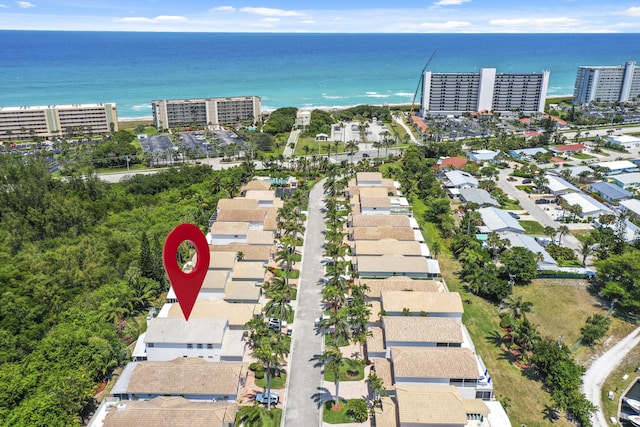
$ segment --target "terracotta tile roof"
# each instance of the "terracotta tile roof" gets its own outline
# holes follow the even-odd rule
[[[456,169],[460,169],[464,167],[465,166],[468,160],[462,157],[446,157],[441,163],[436,165],[439,168],[451,167]]]
[[[396,316],[383,316],[383,326],[385,334],[386,342],[422,343],[426,342],[433,343],[462,343],[464,339],[462,329],[462,324],[460,320],[455,318],[437,317],[418,317]]]
[[[222,425],[222,423],[234,423],[238,404],[229,402],[197,402],[189,401],[181,397],[158,397],[151,400],[125,401],[120,402],[111,409],[105,417],[103,427],[209,427],[213,425]]]
[[[391,358],[397,386],[398,378],[413,378],[478,379],[479,375],[477,360],[471,349],[467,348],[418,347],[391,347]]]
[[[464,403],[459,391],[454,386],[428,385],[403,385],[396,387],[397,401],[399,418],[400,424],[431,425],[467,425],[467,418]]]
[[[382,291],[381,296],[382,306],[386,312],[401,312],[404,308],[408,308],[411,312],[416,313],[424,311],[430,314],[437,313],[450,313],[463,314],[463,308],[462,301],[458,292],[415,292],[393,291]]]
[[[127,393],[132,394],[195,395],[206,395],[210,394],[236,396],[238,391],[239,379],[244,364],[233,362],[210,362],[195,358],[177,358],[172,361],[156,362],[150,361],[138,362],[133,371],[127,387]]]
[[[563,145],[557,145],[550,148],[555,149],[555,151],[566,152],[579,151],[583,150],[587,148],[585,145],[581,144],[567,144]]]

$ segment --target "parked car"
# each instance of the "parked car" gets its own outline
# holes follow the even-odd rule
[[[328,315],[322,315],[322,316],[314,320],[316,321],[314,322],[316,326],[320,324],[321,321],[329,319],[331,317]]]
[[[257,393],[255,399],[258,403],[265,404],[265,405],[269,403],[276,405],[279,403],[279,396],[277,392],[271,392],[269,393]]]
[[[287,322],[281,321],[280,319],[274,318],[270,318],[268,323],[268,327],[271,329],[275,331],[280,331],[282,328],[287,326]]]
[[[371,156],[367,153],[363,153],[362,157],[364,158],[368,158]]]
[[[520,219],[520,216],[517,214],[513,212],[508,212],[510,216],[511,216],[516,219]]]
[[[532,183],[532,179],[526,178],[524,180],[523,178],[522,184],[530,184]]]
[[[535,203],[538,204],[547,204],[554,203],[551,200],[542,198],[543,199],[539,199],[535,200]]]

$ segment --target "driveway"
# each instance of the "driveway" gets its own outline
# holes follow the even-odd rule
[[[314,322],[322,313],[322,287],[320,280],[324,275],[324,268],[320,262],[323,256],[325,222],[321,211],[324,207],[323,180],[314,186],[310,193],[303,253],[294,324],[288,381],[283,420],[283,426],[319,427],[322,423],[320,408],[329,391],[324,389],[322,370],[317,360],[322,352],[322,338],[316,334]]]
[[[589,401],[598,407],[598,411],[591,417],[594,427],[607,427],[609,424],[602,413],[601,400],[603,383],[615,368],[634,347],[640,343],[640,328],[637,328],[594,361],[585,373],[583,377],[583,383],[582,390]]]
[[[528,197],[528,194],[523,191],[516,189],[512,182],[507,181],[508,176],[512,172],[511,168],[500,169],[497,185],[511,198],[518,201],[521,206],[534,220],[538,222],[543,226],[550,226],[556,230],[561,224],[551,218],[548,214],[544,212],[540,206],[547,207],[550,205],[537,205],[533,200]],[[573,235],[565,234],[562,238],[562,242],[563,246],[579,251],[580,243]]]

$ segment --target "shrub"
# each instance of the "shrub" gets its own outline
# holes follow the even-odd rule
[[[265,377],[265,373],[264,370],[260,370],[262,371],[255,371],[255,379],[261,379]]]
[[[254,362],[249,365],[249,369],[254,372],[259,371],[263,371],[265,370],[264,365],[258,362]]]
[[[365,422],[368,418],[368,410],[367,403],[362,399],[353,399],[347,401],[346,406],[346,413],[356,422]]]
[[[611,319],[600,314],[595,314],[587,319],[585,326],[581,328],[582,338],[583,343],[589,346],[592,345],[605,336],[609,328],[611,323]]]

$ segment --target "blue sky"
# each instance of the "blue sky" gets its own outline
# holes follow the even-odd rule
[[[640,32],[640,1],[606,0],[416,0],[406,2],[374,0],[264,0],[260,1],[148,0],[46,0],[14,1],[0,0],[0,29],[57,30],[164,31],[245,32],[412,33],[569,33]]]

